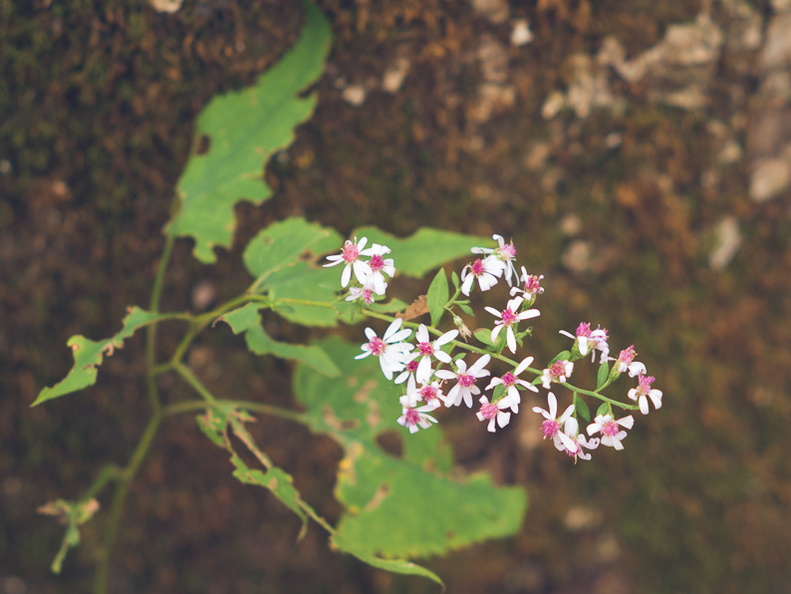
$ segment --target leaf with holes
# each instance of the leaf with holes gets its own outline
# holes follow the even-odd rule
[[[295,372],[294,391],[300,402],[306,407],[305,416],[314,431],[329,435],[344,448],[345,455],[340,467],[335,493],[345,510],[337,526],[338,535],[357,549],[386,557],[413,558],[439,554],[487,539],[512,535],[519,531],[526,506],[526,494],[521,488],[496,487],[488,476],[481,474],[463,477],[451,473],[452,455],[439,427],[435,426],[412,435],[396,422],[402,411],[398,399],[402,391],[384,378],[374,358],[354,360],[360,348],[332,337],[320,343],[341,371],[341,377],[330,379],[300,364]],[[402,443],[394,452],[385,451],[380,443],[387,435]],[[426,513],[424,502],[442,502]]]
[[[191,156],[178,183],[179,209],[166,231],[176,237],[192,236],[195,242],[193,254],[204,263],[216,262],[215,246],[230,247],[235,226],[234,206],[243,199],[258,205],[271,196],[271,190],[263,179],[264,166],[274,153],[287,147],[293,142],[295,128],[310,118],[316,103],[315,95],[301,97],[300,93],[316,81],[322,72],[331,41],[331,30],[327,20],[314,3],[306,2],[307,17],[305,26],[297,43],[280,61],[261,76],[255,86],[216,97],[201,111],[196,124],[196,139],[208,139],[208,151]]]

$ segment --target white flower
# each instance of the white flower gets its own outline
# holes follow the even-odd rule
[[[605,361],[609,354],[609,350],[607,330],[599,327],[595,330],[590,330],[590,324],[581,322],[576,331],[576,336],[569,333],[563,330],[558,331],[563,335],[573,339],[581,356],[586,356],[590,351],[592,355],[591,361],[595,361],[596,350],[601,351],[601,362]]]
[[[601,432],[601,444],[621,451],[624,447],[621,442],[625,438],[627,434],[622,428],[629,429],[633,428],[634,420],[631,414],[615,421],[612,415],[609,414],[605,415],[597,415],[592,423],[588,425],[587,432],[590,436],[597,432]]]
[[[367,238],[364,237],[357,241],[346,240],[340,254],[327,256],[328,263],[322,266],[329,267],[344,263],[345,265],[341,278],[341,286],[346,287],[349,283],[353,271],[361,285],[365,285],[366,279],[372,272],[370,265],[366,262],[359,259],[361,255],[365,255],[363,249],[367,242]]]
[[[412,392],[407,393],[402,399],[402,404],[411,406],[415,406],[417,402],[422,401],[433,404],[446,403],[446,396],[444,395],[439,382],[431,382],[433,383],[423,385]]]
[[[555,447],[560,451],[565,451],[569,456],[574,457],[576,463],[577,459],[590,460],[591,454],[583,450],[583,447],[589,449],[596,449],[600,443],[598,438],[589,439],[584,435],[579,433],[579,425],[575,417],[569,417],[566,421],[564,425],[563,431],[557,433],[554,440]]]
[[[483,260],[477,259],[472,263],[465,266],[461,272],[461,291],[465,296],[469,296],[474,281],[477,279],[479,287],[481,291],[486,291],[492,288],[498,281],[503,272],[503,268],[500,261],[493,259],[487,258]]]
[[[361,359],[371,355],[377,356],[383,373],[388,380],[393,380],[393,374],[402,371],[412,357],[410,352],[415,348],[411,344],[402,342],[411,335],[411,329],[401,329],[402,319],[398,318],[389,325],[381,339],[376,334],[370,327],[365,329],[365,333],[369,341],[361,346],[363,352],[354,358]]]
[[[558,440],[555,439],[564,424],[571,416],[574,411],[574,405],[570,404],[565,410],[561,416],[557,418],[557,400],[553,392],[548,392],[548,411],[538,407],[533,407],[532,411],[542,415],[545,419],[542,423],[542,430],[543,438],[550,437],[557,444]]]
[[[500,428],[505,427],[510,421],[511,413],[504,410],[510,408],[511,404],[507,396],[491,404],[486,396],[482,396],[479,400],[481,407],[476,415],[480,421],[488,420],[489,422],[487,429],[490,432],[496,432],[496,423]]]
[[[432,423],[437,423],[437,419],[428,414],[440,406],[439,401],[432,401],[420,407],[408,406],[403,399],[407,397],[402,397],[402,415],[398,418],[397,422],[405,427],[409,429],[410,433],[415,433],[420,428],[426,429],[430,427]]]
[[[484,368],[491,359],[490,355],[486,354],[482,356],[468,369],[464,360],[460,359],[455,362],[457,370],[457,372],[453,372],[449,370],[440,370],[436,371],[435,375],[444,380],[450,380],[454,379],[458,382],[448,391],[445,402],[447,407],[454,406],[459,406],[462,401],[466,404],[468,408],[472,408],[472,396],[480,394],[480,390],[475,383],[478,378],[485,377],[490,375],[490,371]]]
[[[482,254],[488,254],[484,261],[489,260],[488,266],[497,266],[501,272],[497,276],[505,275],[506,281],[510,287],[512,283],[511,277],[518,278],[518,274],[515,268],[514,261],[516,257],[516,250],[512,242],[506,243],[501,235],[495,234],[491,237],[498,242],[498,247],[493,249],[476,247],[471,249],[471,253]]]
[[[641,412],[645,415],[649,413],[649,407],[648,400],[650,399],[653,404],[655,409],[661,409],[663,393],[657,389],[651,389],[651,385],[656,378],[644,375],[638,375],[638,387],[629,390],[628,397],[633,400],[639,401],[639,407]]]
[[[552,382],[561,383],[566,382],[568,376],[570,376],[573,370],[574,365],[571,361],[565,360],[558,360],[551,364],[548,368],[544,369],[541,378],[542,384],[544,388],[549,389]]]
[[[511,399],[513,412],[518,414],[518,406],[521,402],[521,396],[519,392],[519,386],[534,392],[538,392],[538,388],[524,380],[518,379],[518,377],[533,361],[534,357],[528,357],[521,361],[513,372],[508,372],[499,378],[493,378],[486,387],[486,391],[498,385],[502,384],[506,389],[508,397]]]
[[[615,366],[620,374],[628,371],[630,377],[634,377],[637,375],[641,375],[646,373],[646,368],[644,364],[634,360],[636,352],[633,344],[620,352],[618,357],[615,360]]]
[[[381,244],[374,243],[371,247],[361,252],[362,255],[370,256],[370,260],[368,264],[370,268],[370,272],[367,276],[367,283],[371,284],[375,293],[379,295],[385,295],[387,285],[385,275],[393,277],[395,273],[394,261],[392,258],[382,259],[383,255],[390,253],[391,249]]]
[[[501,312],[489,306],[485,307],[485,310],[499,318],[496,322],[491,334],[491,341],[495,342],[501,330],[506,327],[506,339],[509,350],[514,354],[516,350],[516,341],[513,328],[519,321],[537,317],[541,313],[536,309],[531,309],[519,312],[519,308],[523,301],[523,297],[519,296],[508,301],[506,309]]]
[[[433,373],[431,363],[432,357],[445,363],[450,363],[451,357],[449,354],[441,350],[441,347],[455,339],[458,335],[459,331],[455,329],[445,333],[431,343],[430,338],[427,328],[422,323],[416,332],[417,348],[417,352],[420,359],[415,376],[419,383],[428,383]]]

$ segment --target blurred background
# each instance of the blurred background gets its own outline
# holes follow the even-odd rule
[[[425,225],[474,234],[512,237],[529,272],[546,276],[532,351],[543,362],[568,343],[555,332],[588,321],[609,329],[614,352],[633,343],[665,396],[662,411],[638,419],[621,452],[599,449],[591,462],[574,465],[539,438],[537,418],[526,407],[509,427],[491,438],[471,415],[453,416],[445,426],[463,470],[488,470],[498,483],[524,485],[531,500],[522,532],[515,538],[478,545],[425,563],[445,579],[450,593],[791,593],[791,463],[787,444],[791,381],[791,1],[439,0],[317,0],[333,26],[334,40],[314,117],[299,129],[295,143],[271,162],[264,173],[276,195],[260,207],[240,206],[236,246],[210,267],[196,264],[188,240],[178,243],[162,308],[201,310],[247,286],[239,250],[260,227],[294,213],[347,233],[367,223],[404,236]],[[0,327],[0,594],[87,592],[110,493],[59,577],[48,572],[63,529],[35,509],[48,500],[79,497],[106,461],[124,464],[147,421],[141,339],[133,338],[104,365],[96,387],[30,410],[38,390],[61,379],[72,364],[66,340],[75,333],[99,340],[116,332],[128,304],[146,306],[176,182],[190,151],[195,116],[214,94],[250,84],[296,40],[303,20],[302,3],[286,1],[180,0],[0,1]],[[270,496],[232,480],[226,455],[200,435],[192,418],[171,418],[132,488],[111,577],[113,592],[436,592],[437,588],[416,578],[386,574],[328,550],[325,535],[316,526],[297,544],[298,520]],[[294,477],[305,498],[332,520],[340,513],[331,493],[340,448],[292,424],[261,418],[254,428],[259,445]],[[291,403],[288,363],[249,357],[241,341],[221,327],[192,351],[190,364],[229,393],[286,405]],[[164,378],[163,390],[173,399],[185,388]],[[398,288],[408,300],[428,284]],[[283,327],[281,333],[307,339],[304,329]],[[164,330],[163,351],[179,337]]]

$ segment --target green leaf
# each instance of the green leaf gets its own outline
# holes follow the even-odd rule
[[[337,292],[340,287],[340,270],[336,267],[325,268],[316,262],[318,255],[341,248],[343,238],[334,230],[294,217],[273,224],[259,233],[250,241],[243,254],[244,265],[255,279],[251,291],[268,293],[274,311],[290,321],[307,326],[333,326],[337,324],[338,312],[334,304],[337,300]]]
[[[375,567],[396,573],[423,576],[442,585],[440,578],[430,570],[404,560],[383,559],[359,547],[353,540],[337,533],[302,498],[293,484],[293,478],[286,472],[272,465],[271,460],[258,448],[243,423],[253,420],[249,414],[228,405],[221,405],[208,409],[204,415],[199,415],[196,419],[202,431],[217,445],[227,450],[231,456],[230,460],[235,469],[233,475],[236,479],[245,484],[260,486],[268,490],[302,520],[303,524],[300,537],[304,534],[309,516],[329,530],[334,544],[340,549]],[[229,436],[230,431],[261,464],[265,470],[250,467],[237,453]]]
[[[480,328],[473,331],[473,334],[477,340],[486,345],[492,347],[496,346],[494,342],[491,339],[491,330],[483,328]]]
[[[444,269],[440,268],[429,287],[427,294],[427,303],[429,308],[431,319],[431,325],[436,327],[445,310],[444,308],[449,299],[449,287],[447,277]]]
[[[588,406],[584,399],[575,393],[573,399],[574,404],[577,414],[581,416],[584,420],[589,422],[591,418],[590,411]]]
[[[609,364],[605,359],[599,366],[597,374],[597,390],[604,386],[609,376]]]
[[[558,361],[562,361],[571,360],[571,351],[565,350],[559,353],[551,360],[549,364],[550,366],[554,363]]]
[[[398,238],[375,227],[368,226],[357,229],[353,235],[359,238],[367,237],[369,241],[379,243],[387,246],[392,249],[389,257],[394,258],[396,270],[404,275],[419,278],[429,271],[447,262],[470,254],[471,247],[482,244],[486,245],[492,241],[488,238],[461,234],[431,228],[423,227],[409,237],[402,239]]]
[[[313,345],[302,345],[276,341],[267,334],[261,323],[260,309],[269,306],[257,303],[250,303],[219,318],[229,324],[235,334],[244,333],[248,349],[255,354],[262,355],[270,354],[285,359],[300,361],[326,376],[333,377],[339,376],[340,372],[328,355],[320,347]]]
[[[353,360],[360,348],[331,337],[320,345],[332,357],[342,374],[340,378],[328,379],[302,365],[297,366],[294,379],[295,395],[306,408],[305,416],[314,431],[329,435],[344,448],[345,458],[341,463],[335,494],[346,509],[337,526],[338,536],[357,549],[386,557],[417,557],[438,554],[489,538],[497,538],[515,534],[520,528],[526,505],[526,495],[522,489],[495,487],[487,476],[461,477],[452,472],[448,446],[439,427],[432,427],[412,435],[396,422],[401,412],[400,389],[384,378],[375,359]],[[386,433],[402,443],[398,457],[381,449],[378,441]],[[425,513],[424,502],[443,502],[431,507],[431,513]]]
[[[474,317],[475,315],[474,310],[466,303],[461,303],[462,302],[458,303],[458,305],[461,310],[468,315]]]
[[[102,363],[105,356],[111,356],[115,350],[123,347],[123,341],[143,326],[163,320],[173,318],[173,314],[160,314],[147,312],[137,307],[132,307],[123,321],[123,327],[121,331],[112,337],[101,341],[93,341],[80,335],[72,336],[66,344],[73,350],[74,365],[65,378],[54,386],[43,389],[31,406],[36,406],[47,401],[82,389],[96,383],[98,372],[98,368]]]
[[[175,237],[191,236],[195,239],[194,256],[205,264],[216,261],[215,246],[230,247],[235,226],[234,206],[243,199],[258,205],[271,196],[271,190],[263,180],[264,166],[275,152],[287,147],[293,142],[295,128],[310,118],[316,103],[316,95],[300,96],[301,92],[316,81],[323,71],[331,40],[330,24],[313,2],[306,2],[306,23],[298,42],[280,61],[261,76],[255,86],[216,97],[203,109],[196,122],[196,139],[208,138],[209,146],[205,153],[191,155],[177,186],[181,206],[166,231]]]

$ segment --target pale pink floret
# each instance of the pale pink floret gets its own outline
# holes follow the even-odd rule
[[[361,255],[365,255],[363,251],[368,239],[364,237],[357,241],[346,240],[340,254],[327,256],[328,263],[322,266],[329,267],[344,263],[345,264],[341,279],[341,286],[346,287],[351,279],[352,272],[354,272],[355,276],[361,285],[365,285],[367,277],[372,273],[370,265],[366,262],[359,259]]]
[[[481,407],[476,414],[477,418],[481,421],[489,421],[487,428],[488,432],[496,432],[496,424],[501,428],[505,427],[510,421],[511,413],[504,411],[512,406],[507,396],[491,404],[486,396],[482,396],[479,400]]]
[[[566,360],[558,360],[553,363],[547,368],[543,370],[541,378],[542,384],[544,388],[549,389],[551,383],[564,383],[573,371],[574,364],[570,361]]]
[[[638,375],[638,387],[629,390],[628,395],[629,398],[638,402],[641,413],[645,415],[649,413],[649,399],[653,404],[655,409],[661,409],[663,393],[657,389],[651,389],[651,385],[656,378],[644,375]]]
[[[463,268],[461,274],[461,291],[465,296],[469,296],[473,283],[477,280],[479,287],[481,291],[487,291],[497,284],[500,276],[502,276],[503,269],[499,261],[487,258],[483,260],[477,259]]]
[[[407,397],[402,397],[401,401],[402,405],[402,414],[397,420],[398,423],[409,429],[410,433],[415,433],[421,428],[426,429],[430,427],[433,423],[437,423],[437,419],[428,414],[440,406],[439,402],[431,402],[419,407],[410,406],[403,400]]]
[[[513,372],[508,372],[501,377],[492,379],[485,389],[488,390],[492,389],[498,385],[503,385],[512,403],[512,411],[518,414],[518,407],[521,402],[520,387],[534,392],[538,392],[538,388],[527,381],[517,378],[521,373],[530,366],[534,358],[532,357],[527,357],[520,362]]]
[[[371,355],[378,357],[383,374],[389,380],[393,380],[393,374],[402,371],[412,357],[411,352],[414,348],[411,344],[403,342],[413,333],[410,329],[401,329],[402,319],[398,318],[389,325],[381,339],[376,334],[370,327],[365,329],[365,333],[369,341],[361,346],[363,352],[354,358],[361,359]]]
[[[517,296],[507,302],[507,307],[501,312],[489,306],[485,307],[485,310],[499,318],[496,322],[491,334],[491,341],[495,342],[502,329],[506,328],[506,342],[510,351],[515,354],[517,346],[513,328],[520,321],[533,318],[540,315],[539,309],[531,309],[519,312],[519,309],[523,301],[522,296]]]
[[[587,426],[587,434],[592,435],[598,431],[601,435],[601,444],[621,451],[624,447],[621,442],[627,435],[624,429],[631,429],[634,423],[634,419],[631,415],[615,420],[612,415],[597,415],[592,423]]]
[[[432,359],[436,359],[444,363],[450,363],[451,359],[450,355],[442,350],[442,347],[455,339],[460,332],[456,329],[446,332],[431,343],[430,336],[425,325],[421,324],[416,333],[417,346],[416,349],[416,355],[420,358],[415,376],[419,383],[427,383],[433,374],[433,370],[431,366]]]
[[[490,371],[484,368],[491,359],[490,355],[486,354],[481,357],[467,369],[466,362],[462,359],[457,360],[455,363],[457,371],[455,372],[448,370],[439,370],[434,374],[439,378],[445,380],[456,380],[457,383],[448,391],[445,401],[446,406],[459,406],[463,401],[470,409],[473,403],[473,395],[478,395],[481,391],[475,383],[477,379],[491,375]]]
[[[570,404],[558,418],[557,413],[557,400],[553,392],[548,392],[548,411],[539,407],[533,407],[532,411],[542,415],[545,419],[541,426],[543,438],[551,437],[554,442],[556,437],[561,430],[563,425],[571,416],[574,411],[574,405]]]

